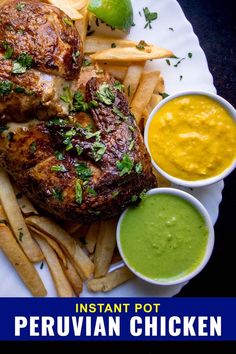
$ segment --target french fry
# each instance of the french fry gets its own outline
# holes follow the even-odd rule
[[[152,111],[157,105],[159,103],[162,101],[162,96],[157,94],[154,94],[152,95],[147,107],[147,108],[149,115]]]
[[[80,10],[87,6],[88,2],[88,0],[66,0],[65,2],[71,7],[77,10]]]
[[[69,17],[73,20],[77,20],[82,19],[83,16],[74,8],[68,4],[67,5],[67,1],[61,0],[48,0],[49,3],[57,7],[61,10]]]
[[[159,59],[169,57],[174,55],[170,50],[165,49],[152,45],[148,45],[142,50],[137,49],[135,46],[120,48],[112,48],[100,51],[98,51],[90,56],[92,60],[97,61],[101,61],[114,62],[112,61],[125,62],[130,61],[132,62],[145,61],[153,59]]]
[[[101,223],[97,222],[91,224],[85,237],[85,241],[86,247],[89,253],[93,253],[94,252],[97,240],[99,234],[100,224]]]
[[[62,264],[61,263],[64,272],[72,287],[76,295],[79,296],[83,289],[83,282],[76,270],[75,268],[68,258],[67,259],[67,267],[66,267]]]
[[[116,244],[116,227],[117,221],[115,220],[109,220],[107,221],[101,221],[98,238],[97,240],[94,261],[95,270],[94,273],[94,277],[97,278],[104,276],[108,271]]]
[[[7,257],[28,289],[29,289],[33,296],[45,296],[47,292],[42,281],[33,265],[26,256],[15,239],[10,229],[4,224],[0,222],[0,247]]]
[[[133,99],[131,103],[131,110],[133,113],[136,119],[136,120],[138,124],[142,117],[142,114],[147,105],[150,100],[157,83],[159,76],[159,72],[157,71],[153,71],[155,72],[146,72],[142,75],[139,86],[138,87]]]
[[[59,243],[61,247],[65,250],[68,256],[72,262],[75,266],[81,276],[86,279],[92,275],[94,269],[94,265],[72,237],[58,225],[48,218],[44,217],[34,216],[29,216],[26,220],[27,225],[31,225],[50,236]]]
[[[42,238],[35,234],[34,236],[42,251],[44,255],[54,282],[57,292],[58,296],[63,297],[73,297],[74,293],[72,288],[63,271],[59,261],[55,252],[51,246]]]
[[[88,280],[87,282],[87,286],[90,291],[95,292],[108,292],[129,280],[133,278],[134,276],[132,272],[125,266],[109,273],[105,276],[101,278]]]
[[[138,43],[133,41],[115,38],[110,37],[94,36],[90,36],[86,38],[84,49],[85,54],[92,54],[101,51],[109,49],[116,49],[111,46],[114,45],[118,48],[133,47],[135,47]]]
[[[154,91],[155,94],[163,93],[165,92],[165,88],[164,79],[162,75],[160,73],[159,79],[155,88]]]
[[[38,262],[43,259],[43,255],[38,246],[32,238],[19,208],[16,197],[8,176],[4,170],[0,168],[0,200],[6,214],[12,230],[18,242],[28,257],[32,262]]]
[[[127,73],[124,79],[125,92],[128,98],[128,101],[131,102],[139,83],[143,70],[144,64],[134,64],[130,66],[129,67]]]
[[[83,42],[84,43],[85,43],[86,35],[87,35],[88,19],[88,11],[86,7],[80,11],[80,12],[83,17],[82,18],[75,21],[75,26],[77,29],[80,35]]]
[[[25,215],[23,216],[38,215],[38,213],[36,209],[34,207],[30,200],[21,192],[20,192],[18,188],[13,185],[13,187],[16,197],[17,201],[22,213]]]
[[[81,226],[81,224],[72,222],[65,222],[64,224],[63,222],[63,227],[67,233],[68,232],[70,234],[71,234],[77,231]]]
[[[106,64],[108,65],[103,64],[99,64],[99,67],[115,77],[117,79],[121,81],[123,81],[127,73],[128,69],[126,66],[116,65],[112,65]]]
[[[66,257],[63,252],[62,250],[55,240],[51,238],[44,233],[35,228],[36,227],[29,226],[29,228],[33,237],[36,238],[36,236],[39,236],[47,241],[47,242],[56,253],[58,257],[61,261],[66,268],[67,266],[67,261]]]

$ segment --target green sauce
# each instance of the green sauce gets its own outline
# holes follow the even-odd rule
[[[200,213],[187,201],[177,196],[163,193],[163,194],[150,195],[136,208],[130,208],[123,219],[120,228],[120,243],[125,258],[133,269],[143,275],[154,280],[164,281],[167,280],[175,280],[193,271],[200,263],[204,256],[207,244],[208,236],[208,230],[204,219]]]

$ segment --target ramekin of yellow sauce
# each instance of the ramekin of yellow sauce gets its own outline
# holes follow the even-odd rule
[[[149,118],[145,130],[145,143],[151,156],[154,167],[165,177],[174,183],[186,186],[197,187],[214,183],[226,177],[236,166],[236,111],[226,100],[217,95],[200,91],[190,91],[173,95],[165,99],[154,109]]]

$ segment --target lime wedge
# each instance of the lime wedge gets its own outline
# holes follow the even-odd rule
[[[98,18],[114,28],[116,28],[125,31],[129,31],[133,23],[133,9],[130,0],[90,0],[88,7],[88,10],[92,13]]]

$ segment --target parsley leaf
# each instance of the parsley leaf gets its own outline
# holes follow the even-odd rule
[[[75,189],[75,195],[76,203],[81,204],[83,200],[83,193],[81,183],[79,179],[76,180]]]
[[[138,44],[137,46],[136,44],[136,48],[140,50],[144,50],[146,45],[147,46],[148,46],[146,42],[143,40],[141,40]]]
[[[169,95],[169,94],[164,92],[159,94],[162,96],[163,100],[164,99],[170,96]]]
[[[77,58],[79,57],[80,53],[80,51],[77,51],[72,54],[72,58],[75,63],[77,63]]]
[[[149,7],[145,7],[143,10],[145,17],[146,22],[147,22],[144,28],[147,28],[149,25],[150,30],[152,28],[151,23],[153,21],[157,19],[158,18],[158,14],[155,12],[150,12],[148,8]]]
[[[55,151],[55,155],[58,161],[59,160],[60,161],[64,160],[64,156],[62,152],[58,151]]]
[[[93,189],[91,187],[87,187],[87,190],[86,190],[88,194],[89,194],[95,197],[97,196],[97,192]]]
[[[69,87],[64,87],[63,90],[63,95],[60,96],[60,98],[63,102],[67,103],[70,109],[71,109],[72,105],[72,95]]]
[[[106,150],[106,146],[104,144],[97,141],[98,142],[95,142],[92,146],[92,152],[94,160],[97,162],[101,160]]]
[[[24,3],[20,2],[16,5],[17,12],[18,11],[22,11],[26,5]]]
[[[132,170],[133,166],[133,161],[128,154],[124,154],[122,158],[122,160],[116,162],[116,166],[121,172],[120,171],[120,176],[122,176],[126,174],[130,174]]]
[[[135,166],[135,170],[137,174],[140,174],[141,173],[143,168],[141,163],[137,163]]]
[[[63,201],[64,199],[62,192],[62,191],[56,188],[54,189],[52,189],[51,194],[52,192],[52,197],[60,201]]]
[[[100,102],[105,103],[107,105],[112,105],[114,103],[115,99],[115,95],[112,91],[109,85],[105,83],[100,86],[98,92],[97,90],[96,94]]]
[[[116,48],[118,46],[114,43],[112,43],[111,46],[111,48]]]
[[[66,17],[65,18],[64,16],[63,21],[66,25],[73,26],[73,22]]]
[[[77,174],[80,178],[81,180],[85,181],[91,178],[92,176],[92,171],[89,167],[88,168],[86,164],[82,163],[79,163],[75,165],[75,169]]]
[[[192,53],[190,52],[189,51],[188,56],[191,60],[192,56]]]
[[[37,148],[36,142],[32,142],[29,147],[29,151],[32,155],[33,154],[36,152]]]
[[[22,74],[26,72],[26,70],[30,68],[33,64],[33,60],[32,56],[28,55],[26,52],[22,52],[19,56],[13,63],[13,67],[12,72],[15,74]]]
[[[13,49],[5,40],[2,45],[5,50],[6,50],[4,54],[4,58],[6,59],[10,59],[12,57],[14,49],[13,51]]]
[[[62,173],[68,172],[68,171],[64,165],[62,164],[60,165],[55,165],[51,167],[51,171],[58,172],[64,172]]]
[[[118,81],[116,81],[113,86],[115,89],[121,92],[125,91],[124,90],[124,85],[122,84]]]
[[[7,80],[5,81],[1,81],[0,84],[0,96],[3,95],[7,95],[11,93],[13,85],[12,82],[11,82]]]
[[[113,112],[114,113],[120,118],[125,121],[129,118],[123,114],[115,105],[112,110]]]

